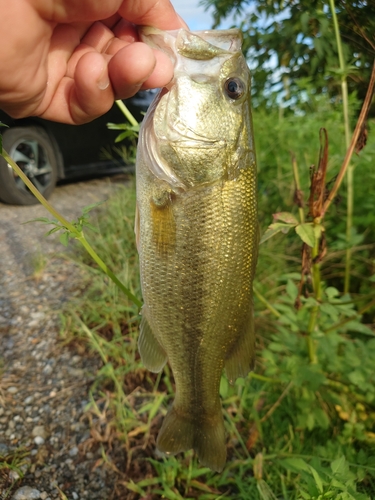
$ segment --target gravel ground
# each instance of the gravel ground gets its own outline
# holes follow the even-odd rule
[[[21,225],[30,219],[48,216],[43,206],[15,207],[0,204],[0,332],[1,338],[0,365],[0,458],[13,453],[17,448],[24,447],[28,452],[23,470],[25,476],[21,479],[16,471],[0,469],[0,499],[25,500],[48,500],[64,498],[59,489],[70,499],[106,500],[113,497],[113,472],[98,465],[100,451],[89,448],[90,432],[87,420],[82,418],[89,390],[96,368],[94,360],[83,358],[59,344],[59,319],[58,312],[66,300],[82,292],[79,271],[73,262],[57,257],[63,249],[56,236],[43,238],[47,226],[37,223]],[[69,220],[76,218],[84,206],[106,199],[124,179],[119,177],[110,182],[107,178],[61,186],[56,189],[49,201]]]

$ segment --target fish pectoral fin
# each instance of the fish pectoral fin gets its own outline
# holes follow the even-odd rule
[[[167,361],[167,356],[163,348],[153,333],[145,315],[143,315],[140,324],[140,333],[138,341],[138,348],[143,363],[148,370],[155,373],[160,372],[163,368]]]
[[[196,452],[201,465],[206,466],[217,472],[221,472],[225,466],[226,458],[225,431],[221,407],[213,417],[192,420],[190,412],[181,413],[172,407],[165,418],[158,436],[156,445],[159,450],[165,453],[174,454],[193,448]]]
[[[176,239],[176,227],[173,210],[173,200],[174,196],[169,187],[164,184],[154,186],[154,190],[153,195],[150,201],[151,213],[151,219],[152,235],[157,252],[162,255],[174,250]]]
[[[252,311],[246,322],[246,325],[242,333],[227,356],[225,363],[225,370],[230,383],[233,384],[238,377],[246,377],[249,372],[253,370],[255,361],[255,341],[254,324],[253,313]]]

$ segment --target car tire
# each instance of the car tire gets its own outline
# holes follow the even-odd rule
[[[16,127],[2,130],[3,140],[3,147],[9,155],[18,165],[46,199],[50,196],[56,184],[58,175],[57,156],[55,149],[48,135],[42,128],[29,126],[30,127]],[[0,157],[0,200],[8,204],[23,205],[32,205],[39,202],[18,176],[2,157]]]

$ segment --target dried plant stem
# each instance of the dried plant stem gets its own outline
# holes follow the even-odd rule
[[[320,220],[322,220],[330,205],[335,197],[345,175],[362,128],[364,122],[368,113],[368,110],[371,104],[375,85],[375,60],[374,62],[370,80],[365,100],[362,107],[350,144],[338,175],[332,189],[329,194],[324,204]]]
[[[281,403],[288,393],[293,386],[293,381],[290,381],[288,385],[287,385],[278,399],[273,405],[261,419],[260,418],[260,423],[264,423],[274,412]]]
[[[294,154],[292,152],[292,165],[295,183],[296,194],[297,193],[302,193],[301,188],[299,174],[297,162]],[[298,206],[300,221],[303,224],[305,221],[304,210],[301,202]]]

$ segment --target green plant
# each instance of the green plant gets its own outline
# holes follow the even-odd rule
[[[28,462],[26,459],[30,452],[25,449],[26,448],[20,447],[13,450],[10,450],[4,453],[0,453],[0,493],[2,494],[1,499],[4,500],[10,499],[15,487],[23,477],[28,467]]]

